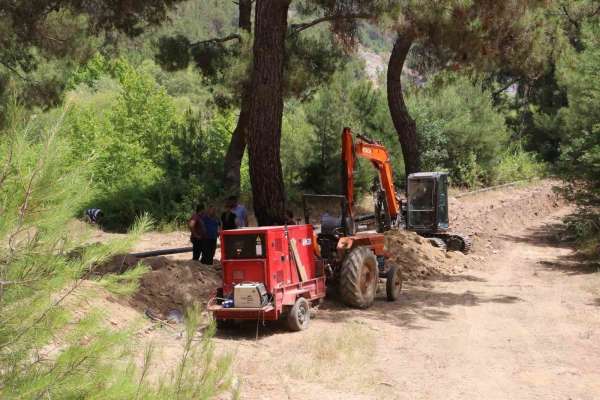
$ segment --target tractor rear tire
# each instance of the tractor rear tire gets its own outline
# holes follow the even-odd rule
[[[396,266],[392,265],[388,270],[386,274],[386,295],[388,301],[395,301],[399,296],[401,291],[402,285],[402,277],[400,269]]]
[[[357,247],[350,252],[345,258],[342,264],[342,268],[340,274],[339,291],[342,301],[349,306],[359,308],[368,308],[373,304],[378,284],[378,265],[376,257],[370,249],[366,247]]]
[[[300,331],[305,329],[308,327],[310,320],[310,305],[308,301],[303,297],[299,297],[294,304],[291,309],[287,317],[287,322],[288,328],[292,331]]]

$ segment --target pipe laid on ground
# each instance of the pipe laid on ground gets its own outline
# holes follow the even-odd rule
[[[150,251],[136,253],[132,253],[129,255],[139,258],[143,258],[157,256],[175,254],[192,252],[193,247],[184,247],[182,248],[175,248],[158,250]]]

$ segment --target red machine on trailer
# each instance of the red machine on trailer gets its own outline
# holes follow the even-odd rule
[[[315,257],[313,229],[311,225],[294,225],[290,226],[279,226],[248,228],[224,231],[221,236],[221,262],[223,266],[223,287],[217,291],[217,295],[211,302],[208,307],[219,324],[234,320],[277,320],[283,315],[287,316],[287,322],[290,329],[296,331],[307,328],[310,318],[310,308],[320,302],[326,292],[325,279],[322,263]]]

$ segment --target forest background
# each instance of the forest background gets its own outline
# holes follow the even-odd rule
[[[90,279],[123,297],[133,292],[146,267],[141,265],[121,275],[97,275],[96,268],[115,254],[126,252],[130,242],[150,226],[148,214],[158,229],[175,229],[185,222],[198,201],[220,205],[226,196],[239,193],[244,204],[257,206],[256,195],[284,194],[287,207],[297,207],[303,193],[340,193],[340,139],[343,126],[382,142],[391,152],[396,184],[402,190],[407,172],[415,169],[415,154],[421,171],[448,171],[453,186],[467,189],[550,176],[563,179],[562,194],[577,207],[566,223],[586,255],[598,258],[600,227],[600,5],[598,1],[488,1],[484,0],[390,1],[401,9],[378,7],[386,1],[282,0],[204,0],[50,1],[0,0],[0,297],[0,398],[206,398],[231,389],[230,359],[214,356],[209,331],[201,342],[193,342],[199,322],[197,309],[187,313],[186,352],[177,370],[157,387],[144,382],[152,351],[141,369],[126,360],[132,333],[107,330],[95,312],[75,322],[61,302]],[[256,111],[245,114],[247,103],[271,99],[252,95],[249,82],[254,62],[253,29],[257,28],[253,5],[277,4],[259,9],[264,19],[284,5],[282,80],[277,83],[282,104],[281,129],[263,130],[276,136],[268,155],[257,153]],[[91,206],[104,209],[103,229],[123,231],[134,225],[129,240],[89,247],[84,236],[73,234],[71,222]],[[374,172],[370,164],[358,164],[357,191],[367,194]],[[252,163],[240,139],[248,139],[256,164],[270,167],[252,175]],[[59,336],[64,336],[64,347],[52,358],[44,350]],[[256,180],[259,173],[275,177],[272,188]],[[274,206],[281,215],[282,198],[275,198]],[[239,127],[254,126],[242,136]],[[401,78],[388,74],[399,67]],[[388,93],[404,102],[389,102]],[[278,182],[278,162],[283,182]]]
[[[10,123],[7,111],[14,101],[21,109],[30,140],[38,140],[45,129],[61,119],[61,136],[70,142],[70,157],[73,163],[85,160],[93,193],[82,207],[98,207],[104,209],[106,228],[125,229],[140,214],[147,211],[163,226],[175,226],[185,221],[196,202],[216,202],[233,193],[224,186],[224,158],[238,119],[242,86],[251,60],[251,48],[229,38],[239,31],[238,4],[225,1],[196,0],[180,3],[160,25],[151,25],[133,35],[114,30],[92,35],[89,28],[90,18],[62,8],[47,18],[46,34],[56,36],[57,48],[41,50],[35,46],[18,49],[27,52],[27,64],[10,64],[16,58],[9,45],[3,51],[0,66],[0,106],[3,127]],[[556,35],[556,51],[548,56],[546,66],[528,75],[511,76],[499,66],[485,71],[456,67],[418,43],[411,50],[402,76],[408,109],[416,122],[423,170],[448,171],[453,185],[474,188],[542,176],[569,159],[578,129],[593,129],[593,121],[577,123],[567,115],[585,110],[569,108],[568,95],[576,96],[588,74],[577,58],[591,62],[597,50],[593,32],[596,27],[589,7],[570,10],[578,19],[574,34],[565,15],[556,12],[555,29],[562,28],[562,35]],[[391,150],[396,182],[402,188],[405,176],[402,153],[388,108],[385,81],[386,66],[395,35],[366,20],[360,20],[352,49],[338,39],[326,22],[289,38],[281,148],[281,159],[287,199],[291,207],[298,204],[301,193],[340,193],[339,165],[341,128],[345,126],[382,142]],[[242,158],[240,192],[243,203],[252,203],[247,154]],[[362,162],[358,174],[358,191],[367,191],[374,171]],[[301,6],[292,6],[290,25],[305,18]],[[580,45],[569,47],[569,40]]]

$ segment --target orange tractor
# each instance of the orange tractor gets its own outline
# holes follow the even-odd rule
[[[338,293],[344,303],[351,306],[361,308],[369,307],[375,299],[379,278],[386,278],[386,296],[389,301],[397,300],[402,284],[401,272],[397,266],[388,264],[383,232],[399,224],[401,212],[400,205],[395,192],[389,153],[384,146],[358,134],[359,141],[354,142],[350,128],[344,128],[342,135],[342,184],[344,191],[344,196],[328,195],[304,195],[303,201],[306,224],[310,221],[308,202],[315,199],[339,199],[341,218],[332,218],[327,215],[321,216],[321,230],[317,237],[321,258],[327,278],[328,286],[337,288]],[[354,169],[357,157],[368,159],[379,173],[374,185],[375,215],[356,216],[354,212]],[[358,232],[358,223],[375,218],[378,222],[378,231]]]

